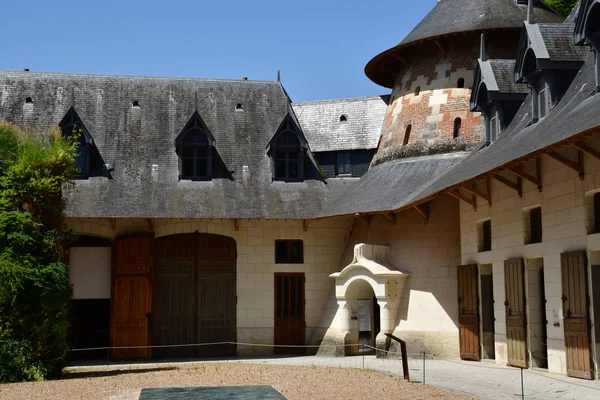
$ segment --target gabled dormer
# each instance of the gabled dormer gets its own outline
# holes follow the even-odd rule
[[[213,159],[215,155],[215,139],[196,109],[191,117],[178,136],[175,141],[176,152],[179,160],[179,179],[182,180],[204,181],[213,179]]]
[[[267,153],[271,159],[272,171],[272,179],[284,181],[303,181],[305,177],[305,162],[308,155],[308,142],[298,125],[290,113],[288,113],[267,145]]]
[[[575,43],[580,46],[590,46],[595,54],[595,60],[596,90],[600,89],[600,0],[581,0],[574,30]]]
[[[570,85],[585,60],[586,53],[573,44],[571,37],[574,28],[574,24],[536,23],[534,15],[534,8],[530,0],[527,19],[522,30],[514,71],[515,81],[519,83],[527,83],[531,89],[532,99],[532,119],[534,123],[546,116],[549,112],[560,100]]]
[[[104,162],[96,146],[93,138],[77,113],[72,105],[58,125],[61,130],[63,137],[69,140],[77,140],[78,145],[77,147],[76,162],[79,172],[75,179],[87,179],[91,177],[106,176],[110,178],[109,171],[106,170]]]
[[[511,122],[529,91],[527,85],[515,83],[514,74],[515,60],[505,59],[488,59],[485,49],[484,35],[482,33],[480,55],[474,75],[474,82],[470,100],[470,111],[478,111],[484,115],[486,122],[486,143],[488,144],[496,140],[501,133]]]

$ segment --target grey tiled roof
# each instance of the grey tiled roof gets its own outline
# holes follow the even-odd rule
[[[334,100],[293,103],[292,106],[304,133],[308,138],[312,152],[366,149],[373,149],[377,147],[382,125],[390,96],[375,96],[373,97],[365,97]],[[347,121],[340,121],[341,116],[345,117]]]
[[[582,1],[580,0],[573,9],[567,18],[566,17],[565,23],[571,24],[575,24],[580,10]]]
[[[585,47],[575,45],[573,34],[575,28],[575,24],[543,24],[538,24],[540,32],[551,61],[565,61],[569,62],[578,61],[583,62],[589,53],[589,49]]]
[[[514,78],[515,60],[499,59],[493,59],[488,61],[490,62],[493,74],[498,87],[498,91],[502,93],[529,93],[530,90],[526,84],[522,84],[516,83]]]
[[[440,0],[426,17],[397,45],[379,54],[368,63],[365,69],[367,76],[376,83],[386,87],[392,87],[395,76],[391,77],[385,73],[383,65],[392,64],[394,59],[394,53],[401,55],[403,49],[420,41],[454,33],[508,28],[517,29],[521,28],[527,14],[527,4],[519,4],[514,0]],[[535,21],[540,22],[563,22],[563,18],[553,13],[543,1],[536,0],[535,7]]]
[[[307,179],[299,183],[272,182],[271,161],[265,148],[291,108],[289,99],[279,82],[162,78],[89,75],[0,71],[0,120],[44,129],[58,124],[72,104],[93,138],[105,163],[111,165],[113,179],[99,177],[78,181],[75,190],[69,194],[68,215],[75,217],[233,218],[304,218],[312,216],[329,200],[353,182],[346,180],[325,183],[314,165],[310,164]],[[197,110],[214,137],[217,152],[233,179],[220,178],[207,182],[179,181],[178,157],[175,152],[175,140],[194,112],[197,93]],[[244,111],[235,111],[236,104],[241,104]],[[132,107],[132,101],[139,101],[140,108]],[[32,97],[33,103],[25,104],[26,97]]]

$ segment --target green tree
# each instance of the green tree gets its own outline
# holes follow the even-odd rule
[[[580,0],[544,0],[548,5],[565,17],[569,15],[578,2]]]
[[[74,160],[77,146],[76,141],[64,141],[58,128],[47,134],[25,132],[10,124],[0,124],[0,383],[53,378],[60,375],[67,350],[66,337],[68,326],[67,312],[71,293],[67,263],[63,262],[65,245],[69,238],[65,225],[63,190],[69,187],[77,171]]]

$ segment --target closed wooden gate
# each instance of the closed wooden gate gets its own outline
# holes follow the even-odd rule
[[[589,304],[587,270],[587,263],[585,250],[576,252],[564,253],[561,256],[562,290],[565,341],[567,365],[567,375],[574,377],[592,379],[592,373],[590,343]]]
[[[156,240],[156,264],[154,297],[153,334],[155,344],[170,345],[179,345],[236,341],[236,244],[234,240],[225,236],[206,234],[183,234],[163,237]],[[155,354],[166,357],[207,356],[222,356],[235,354],[236,347],[232,345],[212,345],[204,346],[176,347],[156,350]]]
[[[506,299],[505,303],[508,359],[508,364],[517,367],[527,368],[528,364],[527,359],[527,344],[526,325],[525,302],[524,267],[522,258],[504,261],[505,285],[505,291]]]
[[[275,306],[274,341],[276,346],[288,345],[297,346],[303,346],[305,343],[305,278],[304,273],[275,273]],[[304,353],[306,348],[300,347],[276,347],[274,352],[278,354],[291,353]]]
[[[149,319],[152,307],[152,301],[153,237],[146,235],[137,235],[116,239],[113,245],[113,276],[111,314],[111,347],[117,347],[111,351],[111,357],[118,359],[149,359],[151,355],[150,348],[139,348],[119,349],[118,347],[141,346],[150,346],[150,326]]]
[[[479,312],[478,289],[478,265],[466,265],[458,267],[458,296],[459,318],[459,331],[460,353],[461,359],[470,360],[480,360]]]

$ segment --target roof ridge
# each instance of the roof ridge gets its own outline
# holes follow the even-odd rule
[[[390,96],[386,94],[384,95],[361,96],[356,97],[352,97],[333,99],[313,100],[297,102],[292,102],[292,105],[304,104],[319,103],[334,102],[351,101],[355,101],[369,99],[380,99],[383,97],[388,96]]]

